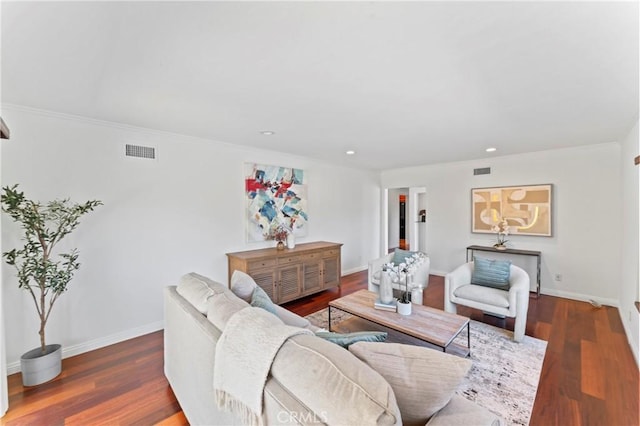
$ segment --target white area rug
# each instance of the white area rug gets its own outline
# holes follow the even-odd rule
[[[536,395],[541,370],[547,345],[546,341],[526,336],[521,343],[512,342],[512,332],[471,320],[471,358],[473,365],[469,373],[458,389],[457,393],[504,418],[511,425],[528,425]],[[327,328],[328,315],[327,308],[305,317],[316,326]],[[332,324],[336,324],[350,315],[332,309]],[[466,347],[466,333],[463,331],[463,343]]]

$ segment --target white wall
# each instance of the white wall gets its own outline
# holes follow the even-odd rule
[[[633,160],[640,152],[640,144],[638,122],[621,144],[620,167],[622,171],[622,215],[621,264],[622,274],[620,284],[620,298],[619,302],[621,318],[637,363],[639,359],[640,333],[640,317],[634,305],[634,301],[640,300],[639,291],[639,249],[640,237],[639,220],[640,216],[639,197],[640,187],[639,183],[640,175],[640,166],[633,165]]]
[[[621,219],[620,168],[620,146],[617,142],[576,148],[498,157],[490,159],[382,171],[381,187],[425,186],[427,190],[428,216],[427,243],[432,273],[443,275],[465,261],[465,248],[470,244],[491,245],[494,239],[492,235],[470,233],[471,221],[470,189],[481,187],[554,183],[553,237],[511,236],[510,240],[514,248],[542,251],[542,293],[586,300],[590,298],[616,306],[620,298],[617,283],[621,280],[620,263],[622,230],[619,224]],[[491,167],[491,175],[473,176],[473,169],[479,167]],[[562,282],[555,282],[552,277],[557,273],[563,274]]]
[[[409,235],[409,246],[412,251],[426,251],[424,240],[426,238],[425,227],[425,223],[419,222],[419,218],[418,213],[420,209],[426,209],[424,203],[426,188],[411,187],[409,191],[407,214],[407,226],[410,230]]]
[[[244,162],[255,162],[303,168],[307,173],[310,220],[308,236],[298,238],[297,243],[319,240],[344,242],[342,258],[343,274],[364,269],[368,260],[377,255],[379,245],[380,195],[377,173],[335,167],[312,160],[266,150],[259,150],[49,113],[5,105],[3,112],[6,121],[11,123],[12,143],[2,145],[2,181],[4,185],[18,184],[28,197],[44,201],[66,196],[79,203],[91,199],[101,199],[105,204],[86,216],[77,230],[67,238],[67,247],[79,247],[81,266],[68,291],[56,304],[47,329],[49,343],[62,343],[65,357],[163,327],[162,291],[165,286],[175,284],[181,275],[190,271],[196,271],[227,283],[227,252],[272,246],[273,242],[245,243],[243,183]],[[7,359],[11,371],[17,371],[17,362],[22,353],[38,345],[37,320],[34,308],[26,293],[18,289],[13,269],[2,262],[6,315]],[[124,143],[156,146],[158,161],[124,158]],[[2,214],[2,245],[5,250],[20,244],[20,229]]]

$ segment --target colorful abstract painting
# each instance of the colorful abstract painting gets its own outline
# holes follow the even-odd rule
[[[472,198],[472,232],[481,233],[494,233],[493,226],[506,219],[511,234],[522,235],[552,236],[552,184],[543,185],[517,186],[489,188],[476,188],[471,190]]]
[[[269,240],[277,228],[281,226],[298,236],[306,235],[308,219],[307,208],[307,188],[303,169],[299,169],[276,166],[253,164],[247,164],[245,178],[245,194],[247,202],[247,241],[260,241]]]

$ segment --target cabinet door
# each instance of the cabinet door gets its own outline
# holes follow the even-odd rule
[[[339,285],[340,281],[340,263],[338,257],[328,257],[323,259],[322,270],[322,282],[323,288],[329,288],[334,287]]]
[[[297,298],[301,295],[301,281],[300,276],[301,264],[296,264],[283,267],[277,268],[278,279],[277,290],[278,297],[276,303],[280,304]]]
[[[275,270],[271,269],[269,270],[257,270],[251,271],[249,275],[253,278],[257,285],[263,289],[271,299],[275,303],[277,303],[276,280],[276,275]]]
[[[310,294],[322,290],[323,284],[321,276],[322,264],[320,260],[313,261],[307,261],[303,263],[302,282],[302,294]]]

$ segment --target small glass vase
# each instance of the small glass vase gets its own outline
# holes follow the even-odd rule
[[[284,242],[282,241],[278,241],[276,247],[277,250],[284,250],[285,246]]]
[[[419,286],[415,286],[411,291],[411,301],[412,303],[422,305],[423,303],[423,288]]]
[[[288,233],[287,236],[286,240],[287,246],[288,249],[292,249],[295,248],[295,237],[293,233]]]

